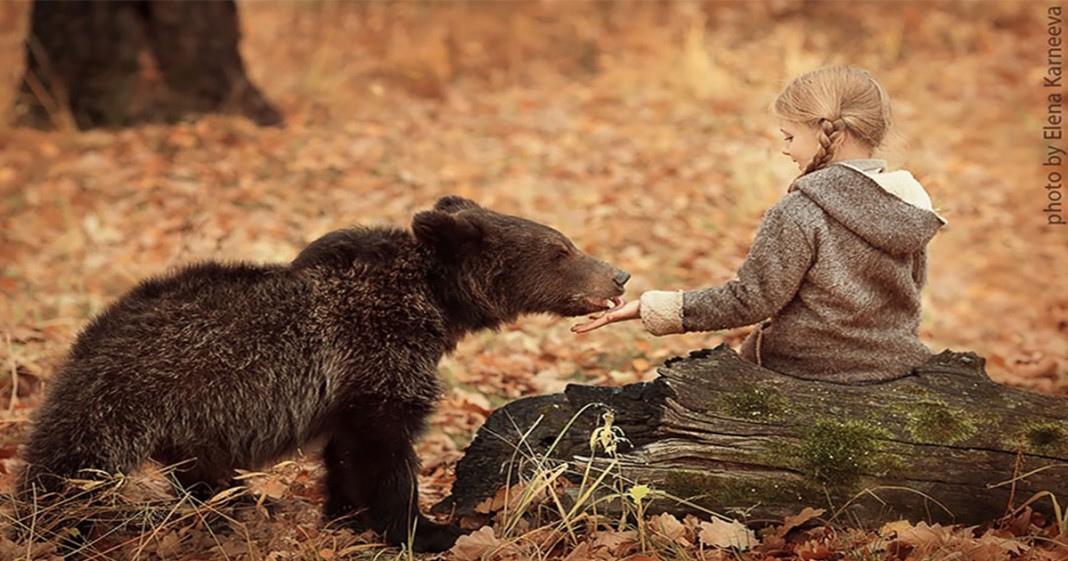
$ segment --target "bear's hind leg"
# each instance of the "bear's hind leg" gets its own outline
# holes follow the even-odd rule
[[[18,485],[20,498],[49,494],[61,495],[71,491],[67,482],[71,479],[108,481],[121,474],[129,474],[147,455],[150,443],[143,433],[97,430],[80,420],[62,419],[56,421],[50,411],[46,411],[40,418],[26,445],[25,457],[26,465]]]
[[[99,503],[122,482],[121,474],[127,474],[141,462],[148,447],[148,440],[141,435],[114,434],[97,428],[106,424],[87,423],[79,417],[57,413],[55,407],[46,404],[26,445],[24,456],[26,464],[19,476],[16,486],[14,525],[19,538],[56,540],[74,548],[77,544],[71,536],[89,536],[96,518],[85,518],[86,507]],[[72,485],[70,480],[88,480],[98,482],[90,485]]]

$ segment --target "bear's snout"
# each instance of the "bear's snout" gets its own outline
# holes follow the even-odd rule
[[[565,308],[556,310],[560,315],[569,316],[576,316],[599,312],[621,305],[626,283],[631,279],[630,274],[608,263],[589,257],[585,257],[583,267],[588,273],[582,276],[583,280],[578,284],[579,292],[574,299],[568,299]]]

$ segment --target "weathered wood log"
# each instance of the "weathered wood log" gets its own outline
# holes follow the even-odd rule
[[[975,354],[943,351],[902,379],[871,385],[847,385],[803,380],[772,372],[742,360],[730,349],[725,346],[666,361],[655,381],[618,387],[568,386],[564,393],[520,399],[495,411],[478,433],[457,466],[453,494],[434,508],[474,516],[478,504],[521,475],[524,456],[545,454],[555,442],[550,457],[582,465],[590,455],[590,438],[608,408],[629,442],[620,446],[618,456],[624,477],[722,514],[744,513],[748,521],[780,520],[806,506],[820,507],[854,522],[873,524],[898,518],[971,524],[992,520],[1041,491],[1050,491],[1064,499],[1068,493],[1068,399],[1023,391],[994,383],[985,373],[983,359]],[[680,514],[693,510],[684,503],[659,499],[653,508]],[[1035,509],[1048,511],[1051,501],[1035,501]]]

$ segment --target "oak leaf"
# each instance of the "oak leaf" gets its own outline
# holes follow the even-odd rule
[[[793,516],[789,516],[784,519],[784,524],[774,533],[778,537],[783,538],[792,530],[803,525],[812,520],[817,518],[825,513],[825,509],[813,509],[810,507],[805,507],[801,512]]]
[[[702,543],[709,546],[724,548],[734,548],[744,551],[754,547],[758,543],[753,532],[740,522],[736,521],[727,522],[714,518],[711,522],[701,522],[699,537]]]
[[[492,526],[486,526],[470,534],[460,536],[449,551],[451,558],[457,561],[478,561],[501,546],[501,541],[496,537]]]

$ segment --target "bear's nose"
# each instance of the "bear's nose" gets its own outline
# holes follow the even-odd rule
[[[618,286],[623,287],[627,283],[630,278],[630,274],[624,271],[621,271],[615,276],[614,281]]]

